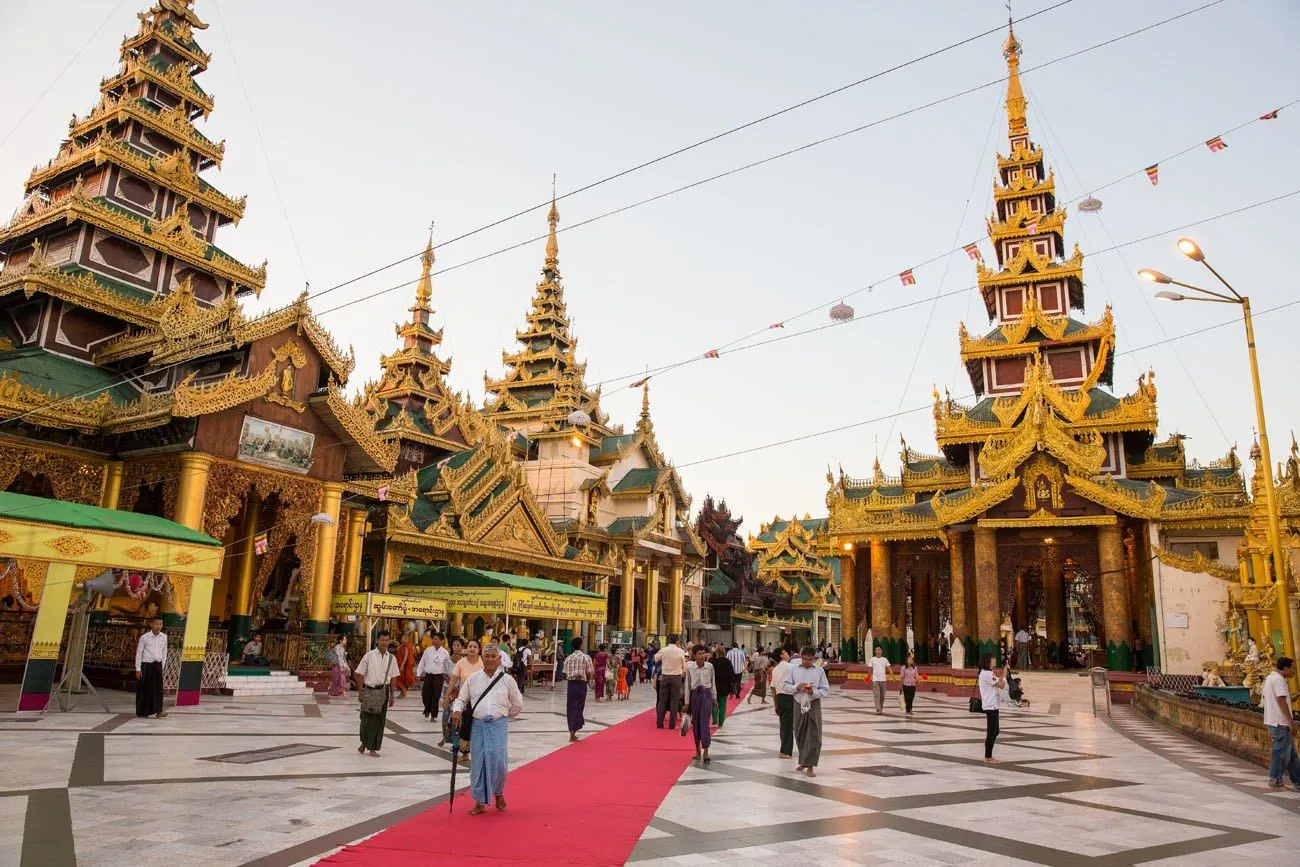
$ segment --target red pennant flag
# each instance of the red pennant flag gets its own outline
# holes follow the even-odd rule
[[[1259,117],[1260,120],[1268,120],[1277,119],[1280,109],[1275,109]]]
[[[1217,152],[1225,149],[1227,145],[1220,136],[1216,136],[1211,139],[1206,141],[1207,146],[1211,152]]]
[[[265,531],[255,534],[254,541],[254,546],[255,554],[260,555],[265,555],[269,547],[268,540],[268,535]]]
[[[719,358],[719,351],[715,349],[706,352],[703,356],[703,358],[708,359],[715,359]]]
[[[905,286],[915,285],[916,281],[914,277],[912,269],[908,269],[900,274],[901,283]]]
[[[628,388],[639,388],[644,386],[648,381],[649,377],[648,376],[630,384]]]
[[[377,493],[379,501],[386,501],[388,496],[389,490],[389,486],[383,485],[385,486],[378,486]]]
[[[769,329],[784,329],[784,322],[778,322],[771,325]]]
[[[1158,164],[1146,167],[1145,172],[1152,185],[1154,186],[1158,185]]]
[[[967,245],[963,248],[970,259],[974,261],[982,261],[982,257],[977,243],[972,243]]]

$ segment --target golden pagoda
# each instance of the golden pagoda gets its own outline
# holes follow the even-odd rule
[[[1065,242],[1066,211],[1059,204],[1043,149],[1031,137],[1019,68],[1022,45],[1011,31],[1002,49],[1007,66],[1008,156],[998,156],[993,211],[986,224],[995,262],[977,264],[977,281],[993,329],[977,337],[959,326],[960,353],[978,400],[970,406],[934,392],[935,454],[923,454],[902,443],[900,473],[887,476],[877,459],[869,478],[827,473],[829,520],[821,554],[839,557],[846,658],[853,659],[867,632],[892,660],[901,659],[910,632],[919,661],[928,662],[931,640],[948,622],[965,647],[968,666],[1022,629],[1034,635],[1030,656],[1038,665],[1099,664],[1123,671],[1134,667],[1135,639],[1142,642],[1141,664],[1151,664],[1161,628],[1154,614],[1161,605],[1152,583],[1153,539],[1209,532],[1241,533],[1249,500],[1240,473],[1232,467],[1188,465],[1178,434],[1158,445],[1155,373],[1141,375],[1130,395],[1112,395],[1115,326],[1109,307],[1092,323],[1073,318],[1085,305],[1083,254]]]
[[[246,317],[238,299],[266,286],[266,266],[240,263],[215,244],[218,229],[240,221],[246,202],[220,191],[200,176],[222,162],[226,147],[199,131],[215,101],[196,81],[212,59],[194,39],[206,27],[189,0],[159,0],[139,16],[139,30],[121,43],[119,68],[100,83],[98,101],[86,116],[74,117],[54,159],[30,172],[21,206],[0,232],[0,489],[168,518],[224,542],[228,553],[218,579],[151,573],[119,575],[119,590],[99,614],[104,647],[137,629],[132,619],[160,612],[184,649],[179,688],[196,702],[207,649],[226,651],[224,632],[208,647],[209,615],[229,623],[234,654],[261,608],[309,633],[326,631],[341,554],[337,531],[345,473],[392,473],[398,449],[375,434],[373,420],[341,393],[354,364],[310,314],[305,294],[278,311]],[[28,607],[38,607],[45,574],[31,564],[14,566]]]

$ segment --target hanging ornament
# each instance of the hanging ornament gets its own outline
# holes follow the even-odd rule
[[[572,426],[591,424],[591,416],[585,411],[580,409],[576,409],[568,415],[567,420]]]
[[[851,321],[855,315],[855,309],[841,301],[830,309],[829,313],[830,319],[836,322],[842,322]]]
[[[1078,211],[1082,213],[1094,213],[1099,212],[1102,208],[1102,201],[1090,195],[1081,200],[1077,207]]]

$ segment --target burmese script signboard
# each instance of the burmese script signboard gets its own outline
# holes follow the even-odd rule
[[[538,591],[529,591],[507,588],[465,586],[461,587],[435,586],[414,586],[402,589],[403,596],[408,594],[413,597],[439,600],[445,603],[447,610],[452,613],[495,614],[534,618],[604,622],[606,615],[606,600],[602,597],[584,597]]]
[[[365,593],[335,594],[332,599],[331,611],[335,614],[352,615],[364,617],[442,620],[446,618],[448,609],[445,603],[440,600],[393,594]]]

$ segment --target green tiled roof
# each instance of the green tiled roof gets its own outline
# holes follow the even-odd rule
[[[706,579],[705,590],[710,593],[719,594],[727,594],[733,589],[734,583],[731,578],[719,569],[711,569],[706,571],[705,576]]]
[[[146,303],[150,301],[155,297],[152,292],[117,280],[112,279],[73,264],[65,264],[58,266],[58,270],[71,276],[90,275],[97,284],[118,294],[130,300]]]
[[[92,399],[102,393],[107,393],[113,403],[122,404],[138,399],[141,394],[121,381],[121,377],[111,371],[49,353],[39,348],[29,348],[0,353],[0,372],[17,375],[18,380],[24,384],[61,396],[79,395]]]
[[[760,534],[757,538],[762,542],[772,542],[776,540],[777,535],[784,531],[790,524],[790,520],[777,520],[772,523],[767,531]],[[798,521],[810,535],[824,529],[827,524],[828,518],[818,518],[814,519],[798,519]]]
[[[614,536],[630,534],[644,527],[650,522],[651,518],[647,516],[635,516],[633,517],[621,517],[613,521],[606,529],[609,534]]]
[[[7,492],[0,492],[0,515],[9,519],[98,531],[105,531],[220,547],[221,542],[198,531],[156,516],[42,498]]]
[[[594,460],[598,458],[612,456],[616,454],[637,435],[635,434],[604,436],[598,445],[590,450],[590,459]]]
[[[638,468],[631,470],[624,475],[612,490],[613,493],[620,493],[636,491],[651,491],[665,470],[654,468]]]
[[[421,468],[417,473],[417,484],[420,494],[426,493],[436,487],[443,467],[459,468],[469,461],[477,451],[475,448],[456,453],[449,458],[445,462]]]
[[[868,499],[874,491],[878,491],[881,496],[887,497],[902,496],[905,492],[902,486],[894,485],[884,485],[877,487],[853,488],[846,488],[845,492],[845,498],[850,500],[859,499]]]
[[[392,591],[400,594],[402,588],[435,586],[454,587],[506,587],[523,590],[593,598],[603,598],[600,594],[548,579],[523,576],[508,573],[454,566],[432,566],[408,562],[403,565],[401,579],[392,585]]]
[[[1119,405],[1120,401],[1101,388],[1094,388],[1089,391],[1090,401],[1087,411],[1085,412],[1085,416],[1090,416],[1099,414],[1115,407]]]

